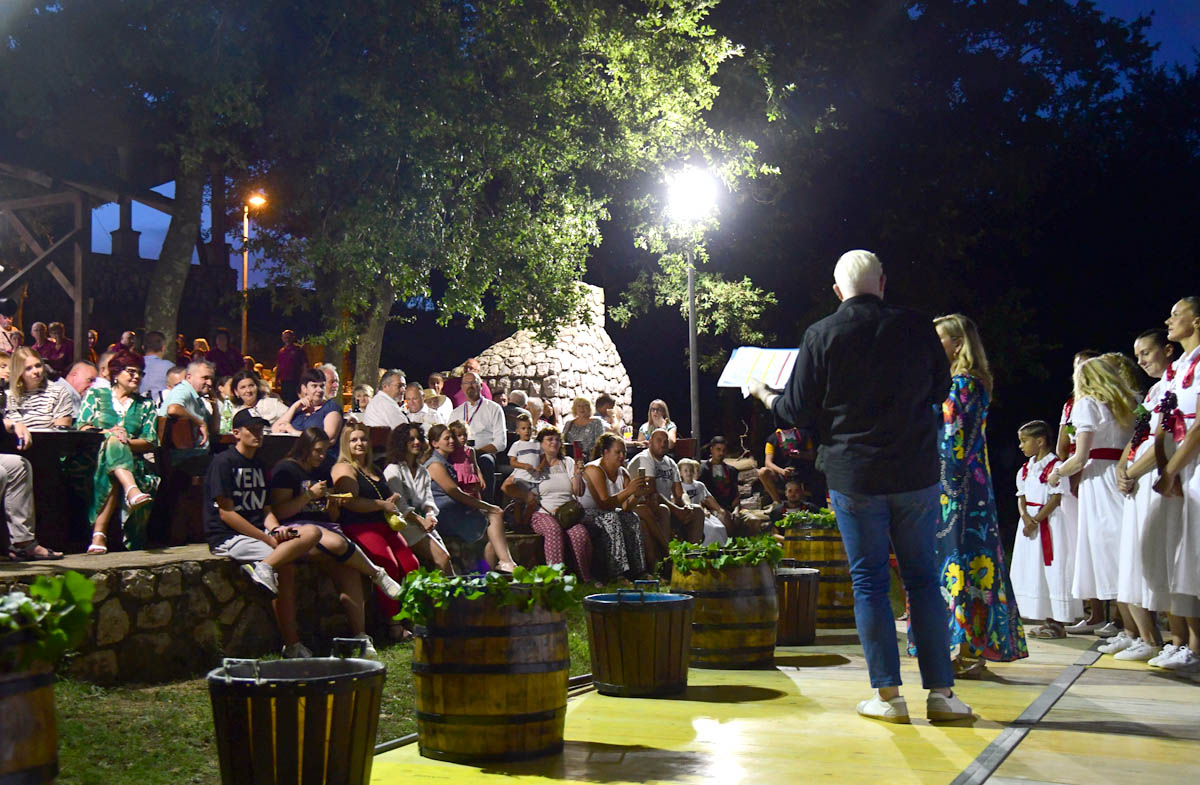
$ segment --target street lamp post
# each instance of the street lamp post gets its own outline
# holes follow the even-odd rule
[[[244,356],[248,351],[247,343],[248,337],[248,271],[249,211],[251,206],[258,208],[267,202],[263,195],[256,193],[249,197],[243,207],[243,249],[242,272],[242,299],[241,322],[241,350]]]
[[[716,198],[716,183],[707,171],[689,166],[669,178],[668,205],[673,222],[687,235],[684,251],[687,268],[691,434],[696,441],[698,454],[700,445],[700,416],[698,366],[698,344],[696,318],[695,271],[693,241],[690,235],[696,224],[712,213]]]

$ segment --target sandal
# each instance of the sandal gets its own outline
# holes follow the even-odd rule
[[[127,511],[131,513],[150,503],[153,499],[150,495],[141,491],[136,486],[132,486],[125,492],[125,498]]]
[[[955,678],[969,680],[975,680],[982,679],[986,671],[986,663],[984,659],[970,660],[955,659],[954,664]]]
[[[1060,628],[1054,628],[1047,625],[1041,625],[1030,631],[1029,636],[1033,638],[1050,640],[1057,639],[1063,639],[1067,638],[1067,634],[1065,630]]]
[[[102,555],[108,553],[107,544],[107,540],[106,533],[95,530],[92,534],[92,541],[87,550],[86,553],[90,555]],[[97,537],[101,538],[101,543],[96,542]]]
[[[63,553],[51,550],[41,545],[34,541],[21,546],[13,546],[9,553],[10,559],[14,561],[38,561],[59,560],[65,557]]]

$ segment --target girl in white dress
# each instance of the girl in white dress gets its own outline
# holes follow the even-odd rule
[[[1076,452],[1051,472],[1050,483],[1080,473],[1078,496],[1079,524],[1072,590],[1073,596],[1090,600],[1094,609],[1099,607],[1100,600],[1116,600],[1119,567],[1118,554],[1123,513],[1123,500],[1116,483],[1116,464],[1132,432],[1134,408],[1138,397],[1123,378],[1118,366],[1102,356],[1085,361],[1076,368],[1074,376],[1074,407],[1072,415],[1076,439]]]

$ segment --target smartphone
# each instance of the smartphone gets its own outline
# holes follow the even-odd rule
[[[582,442],[578,441],[572,441],[573,458],[576,462],[580,462],[584,460],[584,456]]]
[[[638,474],[639,474],[639,478],[644,478],[646,475],[646,471],[645,467],[639,467]]]

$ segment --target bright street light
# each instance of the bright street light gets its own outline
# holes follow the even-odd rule
[[[708,171],[690,165],[667,178],[668,190],[668,211],[672,221],[679,229],[688,230],[711,214],[716,204],[717,190],[716,181]],[[689,236],[685,241],[684,249],[688,275],[689,372],[690,382],[691,435],[696,441],[696,457],[700,450],[698,358],[698,345],[696,320],[695,273],[692,242]]]
[[[249,210],[251,206],[257,208],[266,204],[266,197],[261,193],[253,193],[243,206],[243,234],[242,297],[241,330],[241,351],[243,355],[248,353],[247,341],[248,337],[248,270]]]

